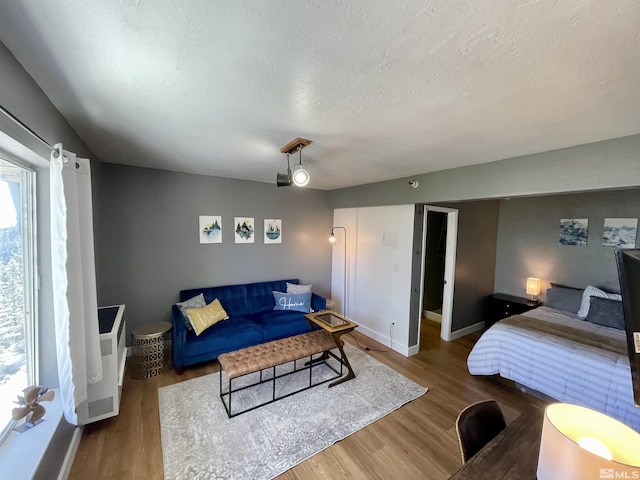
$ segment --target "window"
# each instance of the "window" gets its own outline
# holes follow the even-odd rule
[[[0,443],[12,428],[11,411],[15,406],[14,402],[23,389],[37,382],[35,353],[36,335],[36,291],[34,207],[34,172],[24,167],[0,157]]]

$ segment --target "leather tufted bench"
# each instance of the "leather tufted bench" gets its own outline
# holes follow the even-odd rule
[[[279,365],[336,348],[336,344],[331,334],[324,330],[317,330],[312,332],[269,342],[245,348],[232,352],[221,354],[218,358],[219,363],[229,379],[235,378]]]
[[[278,378],[306,369],[310,369],[319,362],[325,362],[330,355],[341,363],[340,373],[327,364],[338,376],[342,375],[342,359],[333,354],[330,350],[336,348],[336,342],[331,334],[324,330],[316,330],[311,332],[264,343],[219,355],[218,360],[221,367],[220,380],[220,396],[229,417],[232,417],[301,391],[337,378],[333,376],[313,385],[310,372],[309,379],[309,386],[280,397],[276,397],[275,390],[275,383]],[[273,396],[267,401],[238,412],[231,413],[231,394],[267,382],[273,382]],[[254,384],[233,390],[231,380],[250,374],[260,372],[260,381]],[[310,356],[305,368],[298,369],[294,363],[294,371],[277,376],[275,370],[277,366],[303,359]],[[273,374],[270,379],[262,380],[262,370],[273,368]],[[228,390],[223,393],[222,370],[226,375],[229,382]],[[311,361],[311,356],[322,353],[322,357]],[[228,403],[224,400],[228,396]]]

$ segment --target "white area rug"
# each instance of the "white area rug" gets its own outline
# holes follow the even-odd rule
[[[427,390],[352,346],[344,346],[357,378],[331,388],[326,383],[230,419],[227,415],[219,397],[219,374],[212,374],[165,387],[159,389],[159,407],[165,480],[190,479],[267,479],[275,477],[322,450],[424,394]],[[307,371],[285,377],[278,381],[293,382],[309,380]],[[321,368],[314,367],[314,381]],[[251,393],[251,398],[261,393]]]

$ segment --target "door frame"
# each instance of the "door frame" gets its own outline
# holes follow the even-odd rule
[[[445,260],[442,314],[442,319],[440,335],[441,339],[445,341],[452,341],[452,320],[453,302],[457,240],[458,220],[458,210],[452,208],[433,206],[424,204],[423,227],[422,250],[421,275],[420,302],[418,325],[418,348],[420,341],[420,336],[421,320],[423,312],[422,303],[424,300],[424,281],[426,257],[427,217],[429,211],[439,212],[447,214],[447,228]]]

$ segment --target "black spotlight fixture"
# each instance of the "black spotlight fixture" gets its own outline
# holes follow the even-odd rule
[[[276,183],[278,187],[286,186],[290,186],[293,182],[291,168],[290,170],[289,154],[287,154],[287,173],[277,173],[276,179]]]

